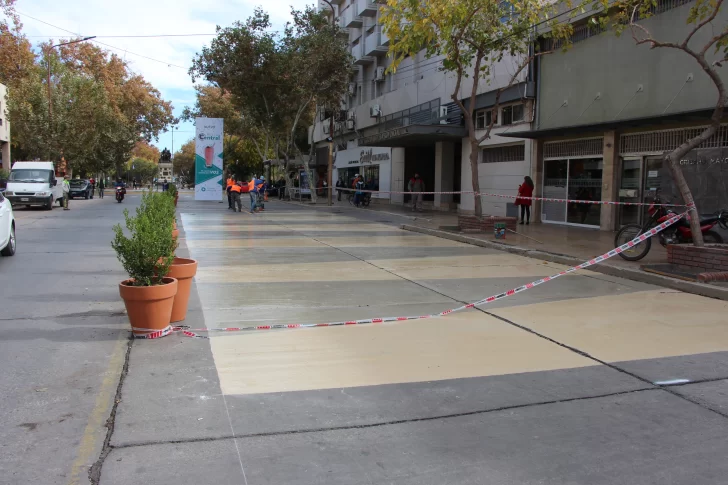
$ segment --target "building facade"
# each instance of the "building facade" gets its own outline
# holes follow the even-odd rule
[[[556,53],[540,58],[537,65],[537,94],[533,130],[505,134],[506,137],[527,137],[533,140],[532,176],[536,184],[536,193],[547,197],[630,202],[649,202],[659,192],[663,201],[673,200],[680,204],[682,200],[663,161],[664,153],[675,149],[686,140],[700,133],[711,116],[717,100],[717,89],[693,58],[677,50],[636,45],[631,35],[616,36],[593,27],[583,18],[575,23],[573,46],[565,53]],[[701,213],[710,213],[728,207],[728,126],[723,126],[715,136],[681,160],[681,165]],[[635,206],[586,205],[547,202],[536,206],[535,216],[545,223],[585,226],[615,231],[622,224],[645,221],[645,210]],[[691,28],[686,22],[693,2],[686,0],[659,1],[652,18],[639,21],[658,40],[681,43]],[[726,26],[728,15],[724,8],[713,23],[718,26]],[[700,32],[690,43],[694,47],[708,39],[708,32]],[[719,73],[724,82],[728,82],[728,67],[719,67]]]
[[[10,126],[7,117],[8,112],[7,107],[7,89],[5,85],[0,84],[0,168],[10,171],[11,167],[10,136]]]
[[[311,132],[311,140],[316,146],[316,165],[319,176],[325,176],[328,160],[328,141],[331,136],[336,146],[335,172],[332,178],[348,184],[355,173],[378,179],[379,190],[384,191],[378,198],[396,204],[407,203],[406,191],[408,180],[417,172],[423,180],[427,191],[466,191],[472,188],[467,134],[459,108],[451,97],[456,85],[456,77],[441,70],[442,58],[426,58],[424,51],[405,59],[393,74],[385,72],[392,61],[386,57],[389,41],[379,22],[379,4],[368,0],[334,0],[332,17],[338,22],[341,34],[347,38],[353,62],[348,92],[338,110],[320,109]],[[531,141],[499,137],[496,132],[530,127],[530,103],[526,98],[534,95],[534,84],[528,80],[530,73],[525,72],[518,83],[502,94],[499,118],[503,122],[482,145],[484,162],[479,164],[480,186],[498,193],[515,193],[524,176],[530,174]],[[483,82],[474,101],[484,123],[487,109],[495,102],[495,89],[508,84],[515,60],[505,59],[494,67],[495,75],[490,84]],[[473,197],[446,194],[424,196],[425,205],[438,210],[474,211]],[[487,211],[500,216],[511,210],[504,201],[487,202]],[[461,88],[459,99],[466,99],[470,91],[467,81]],[[370,163],[356,163],[360,159],[365,160],[369,153],[375,159]],[[377,158],[377,154],[389,157],[389,162]],[[323,2],[320,8],[330,10]],[[334,117],[333,134],[330,126]]]

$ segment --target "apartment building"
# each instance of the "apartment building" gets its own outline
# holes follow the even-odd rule
[[[379,4],[368,0],[333,0],[334,13],[325,2],[319,8],[329,11],[338,24],[342,36],[346,36],[353,59],[348,92],[338,109],[320,110],[311,131],[311,140],[316,146],[316,169],[320,178],[326,175],[328,156],[328,138],[332,136],[336,146],[333,180],[349,181],[359,172],[381,191],[392,192],[379,194],[379,198],[394,204],[404,204],[408,180],[417,172],[422,178],[428,191],[452,191],[471,190],[470,148],[460,110],[451,97],[456,84],[455,77],[440,70],[442,64],[439,58],[426,58],[423,51],[404,60],[393,74],[385,72],[392,61],[386,57],[389,41],[379,22]],[[479,174],[481,189],[498,193],[515,194],[524,176],[531,172],[532,140],[505,138],[503,132],[529,130],[532,119],[535,89],[530,70],[525,71],[516,84],[502,93],[499,113],[492,113],[496,89],[507,84],[518,60],[505,59],[494,67],[494,76],[490,83],[481,83],[475,101],[478,127],[484,128],[493,115],[499,124],[480,148]],[[475,209],[472,196],[438,194],[425,197],[425,204],[435,209],[471,212]],[[501,199],[485,199],[484,213],[499,215],[516,212],[513,204]],[[465,82],[458,96],[463,100],[469,96],[470,86]],[[334,134],[330,133],[331,117],[334,118]]]
[[[8,113],[7,106],[7,89],[5,85],[0,84],[0,168],[10,171],[11,167],[10,148],[10,127],[7,118]]]

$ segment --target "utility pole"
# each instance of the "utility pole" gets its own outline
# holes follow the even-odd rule
[[[332,110],[330,119],[329,134],[329,144],[328,165],[327,182],[328,186],[327,189],[328,205],[333,206],[333,164],[334,142],[334,111]],[[336,17],[333,4],[328,0],[322,0],[329,6],[331,13],[331,20],[332,34],[335,35],[336,23]]]
[[[55,45],[51,45],[47,50],[46,57],[47,55],[47,86],[48,102],[49,124],[49,134],[52,130],[52,120],[53,116],[52,107],[52,98],[51,75],[50,51],[57,47],[78,43],[86,41],[94,38],[97,36],[91,36],[72,41],[61,43]]]

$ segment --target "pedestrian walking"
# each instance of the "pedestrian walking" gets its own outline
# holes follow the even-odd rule
[[[412,210],[415,211],[417,210],[422,211],[422,199],[423,197],[421,193],[425,191],[424,181],[420,178],[418,173],[415,173],[408,183],[408,191],[412,193]]]
[[[253,174],[253,178],[248,182],[248,190],[250,198],[250,213],[254,213],[255,211],[257,195],[256,191],[256,187],[259,181]]]
[[[70,210],[69,206],[70,194],[70,184],[69,179],[70,179],[69,175],[65,175],[64,178],[62,185],[62,188],[64,196],[63,202],[64,204],[64,210]]]
[[[520,206],[520,220],[519,224],[524,225],[524,219],[527,226],[530,222],[530,210],[532,203],[532,197],[534,188],[534,184],[532,180],[529,176],[525,176],[524,181],[518,188],[518,197],[515,201],[515,205]]]
[[[90,178],[89,183],[91,188],[90,191],[90,199],[94,199],[93,198],[95,191],[96,183],[94,177]]]
[[[265,200],[266,184],[265,177],[261,176],[256,186],[257,192],[257,197],[256,208],[260,211],[265,210],[265,203],[264,205]]]
[[[104,197],[104,190],[105,186],[103,178],[99,180],[98,187],[99,196],[102,200]]]
[[[231,199],[232,203],[232,211],[242,212],[242,206],[241,195],[243,182],[238,181],[229,187],[229,195]]]

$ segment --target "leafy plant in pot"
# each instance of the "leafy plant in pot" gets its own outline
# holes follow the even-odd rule
[[[170,183],[167,192],[169,196],[173,199],[174,204],[175,208],[177,205],[179,196],[178,191],[176,185]]]
[[[178,281],[168,275],[173,260],[176,244],[172,234],[172,227],[166,207],[170,205],[168,197],[158,193],[147,193],[142,198],[142,202],[136,210],[136,216],[130,216],[128,209],[124,210],[125,224],[129,237],[125,235],[122,227],[119,223],[113,228],[115,236],[111,244],[129,277],[118,285],[120,294],[125,304],[134,335],[141,336],[165,329],[169,325],[175,296],[178,289]]]
[[[175,278],[178,282],[178,288],[177,293],[174,298],[174,302],[170,321],[171,323],[185,320],[188,307],[189,297],[191,291],[192,279],[196,274],[198,263],[192,259],[175,257],[170,265],[168,276]],[[166,199],[169,201],[165,206],[158,208],[159,213],[172,225],[175,242],[179,231],[176,226],[175,215],[175,204],[168,203],[176,199],[176,195],[173,199],[172,194],[176,194],[176,189],[172,190],[173,185],[170,185],[170,189],[167,194],[170,196]],[[175,250],[177,246],[175,243]]]

